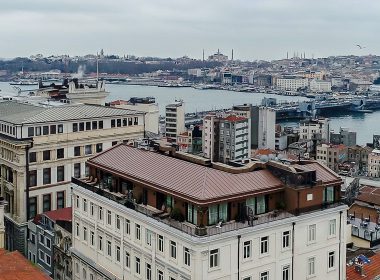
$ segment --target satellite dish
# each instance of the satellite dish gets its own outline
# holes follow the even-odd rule
[[[268,156],[264,155],[260,157],[260,161],[264,162],[268,162],[269,158],[268,160]]]

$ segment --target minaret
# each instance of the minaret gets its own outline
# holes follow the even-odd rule
[[[234,59],[234,50],[232,48],[231,57],[231,61],[235,60]]]
[[[203,51],[202,57],[203,63],[205,61],[205,57],[204,48]]]
[[[289,55],[287,50],[287,59],[289,59]]]

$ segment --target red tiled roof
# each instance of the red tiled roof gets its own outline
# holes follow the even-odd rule
[[[360,188],[359,194],[356,199],[357,200],[372,204],[374,204],[378,206],[380,206],[380,188],[376,187],[366,186],[364,186]]]
[[[164,155],[122,145],[118,145],[94,157],[87,162],[90,164],[108,170],[112,173],[141,182],[166,193],[172,194],[199,204],[206,204],[212,202],[227,200],[238,196],[242,197],[258,193],[275,191],[283,188],[282,182],[267,170],[259,170],[246,173],[235,174],[229,173]]]
[[[362,276],[357,272],[355,271],[355,267],[354,265],[347,267],[346,274],[346,279],[349,280],[361,280],[363,279],[368,280],[372,280],[376,278],[376,276],[380,276],[380,254],[377,254],[369,258],[372,261],[368,264],[364,264],[363,266],[364,274],[366,276]]]
[[[234,115],[230,115],[224,118],[224,120],[226,120],[230,122],[234,122],[247,120],[247,118]]]
[[[51,280],[51,278],[29,262],[22,254],[17,251],[9,252],[3,249],[0,249],[0,280]]]
[[[63,208],[43,213],[43,214],[49,218],[54,221],[72,221],[72,208],[70,207],[66,207],[68,208]]]

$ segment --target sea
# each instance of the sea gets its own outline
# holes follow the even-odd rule
[[[229,108],[235,105],[250,103],[256,105],[260,105],[263,98],[276,98],[277,102],[288,101],[297,101],[308,100],[304,97],[294,96],[284,96],[261,93],[257,93],[239,92],[223,90],[201,90],[188,87],[180,88],[174,88],[150,86],[107,84],[106,89],[110,94],[107,101],[122,99],[127,100],[132,97],[154,97],[159,106],[160,114],[164,115],[165,106],[177,100],[183,100],[185,104],[185,109],[186,113],[208,110]],[[341,127],[348,128],[352,131],[357,132],[357,144],[364,145],[367,143],[372,143],[373,135],[380,134],[380,110],[369,113],[340,112],[329,115],[331,129],[338,131]],[[16,95],[16,90],[8,83],[4,82],[0,82],[0,94],[7,95]],[[289,126],[298,126],[298,120],[293,121],[282,121],[281,124]],[[21,90],[33,90],[37,86],[21,86]]]

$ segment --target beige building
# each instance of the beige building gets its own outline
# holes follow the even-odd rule
[[[277,78],[276,83],[277,88],[283,90],[297,91],[297,90],[301,88],[305,88],[309,86],[309,83],[307,78],[291,77],[285,77],[283,78]]]
[[[378,178],[380,177],[380,150],[374,149],[368,156],[368,176]]]
[[[339,145],[321,144],[321,145],[317,147],[316,159],[331,169],[337,172],[339,169],[339,164],[341,164],[347,161],[348,157],[348,148],[344,145]]]
[[[118,143],[144,137],[144,115],[140,112],[92,105],[65,105],[57,107],[44,107],[14,102],[1,102],[0,107],[0,165],[1,175],[0,183],[1,195],[7,202],[5,209],[5,223],[6,229],[5,242],[7,250],[18,250],[26,255],[26,237],[27,221],[38,214],[48,211],[66,207],[71,205],[71,199],[68,187],[71,177],[85,177],[88,173],[85,163],[88,158],[109,148]]]
[[[177,138],[178,135],[186,131],[185,124],[185,112],[184,105],[183,101],[179,101],[172,104],[168,104],[166,107],[165,112],[165,137],[171,142],[176,142]]]
[[[3,248],[4,248],[5,234],[4,216],[4,211],[5,203],[4,198],[0,197],[0,249]]]
[[[331,89],[332,85],[330,81],[318,80],[319,79],[314,79],[310,81],[310,90],[313,92],[329,92],[333,91]]]

